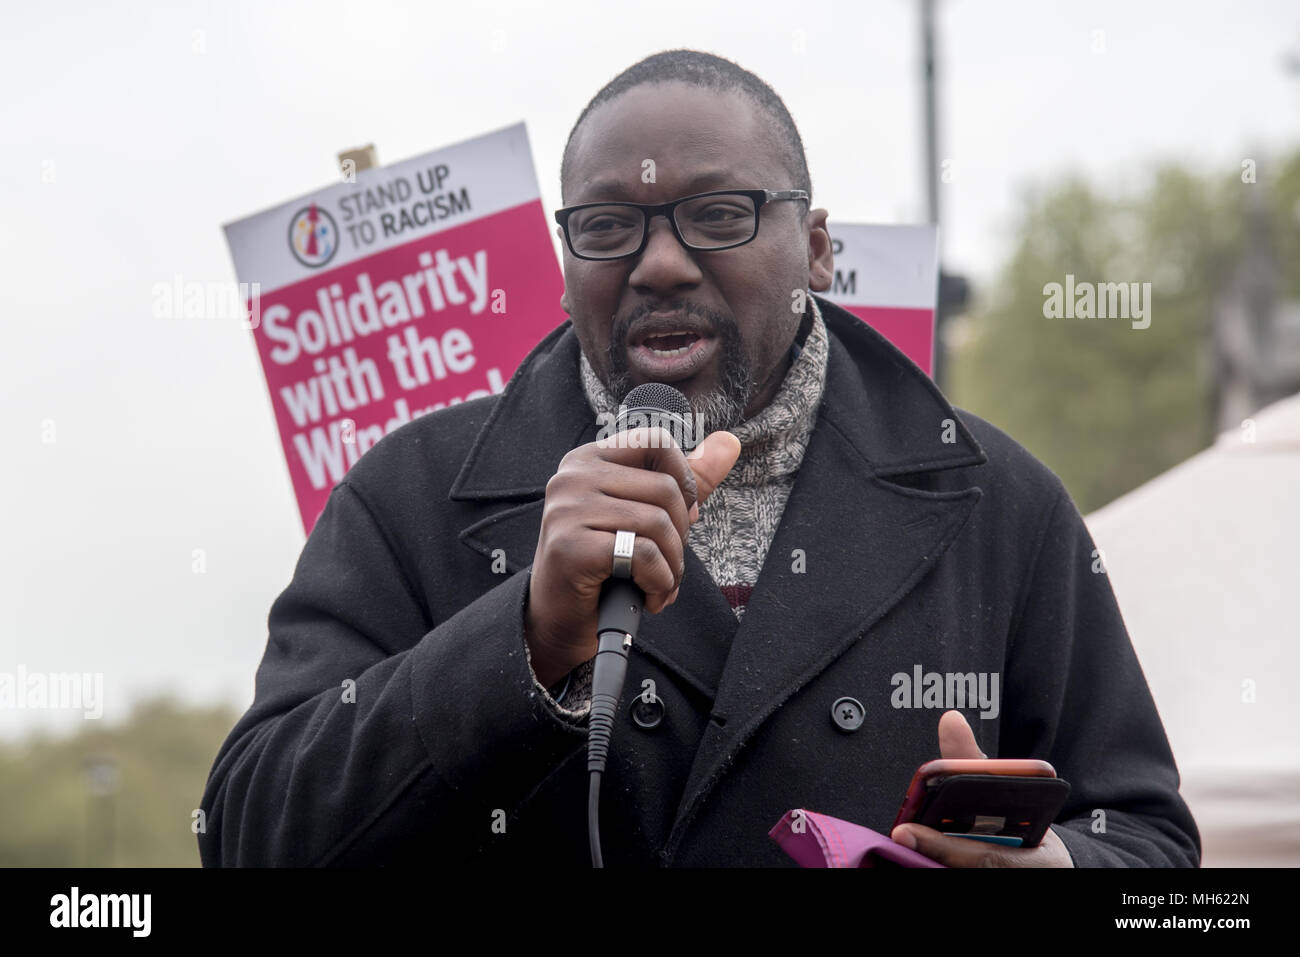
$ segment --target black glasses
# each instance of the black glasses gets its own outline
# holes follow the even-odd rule
[[[639,255],[648,243],[650,219],[659,214],[667,218],[678,241],[688,249],[713,251],[733,248],[751,242],[758,233],[760,207],[770,202],[788,200],[809,200],[809,194],[802,190],[720,190],[693,195],[662,204],[610,203],[587,203],[556,210],[555,221],[563,228],[567,246],[575,257],[588,260],[613,260]]]

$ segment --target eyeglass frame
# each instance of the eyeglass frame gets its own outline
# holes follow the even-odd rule
[[[694,251],[713,252],[737,248],[753,241],[758,236],[762,207],[771,202],[790,200],[810,202],[810,195],[806,190],[721,189],[691,195],[661,204],[645,204],[617,201],[602,201],[579,204],[554,210],[554,218],[562,230],[567,248],[576,258],[597,262],[611,262],[633,257],[642,253],[648,244],[650,225],[653,216],[664,215],[675,237],[684,248]],[[755,224],[753,234],[743,241],[722,246],[695,246],[685,240],[675,220],[675,207],[686,202],[714,195],[746,195],[754,202]],[[578,253],[574,247],[568,225],[569,215],[580,210],[603,206],[621,206],[639,209],[643,215],[643,236],[635,250],[610,257],[594,257]]]

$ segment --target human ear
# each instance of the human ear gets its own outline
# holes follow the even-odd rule
[[[826,224],[828,212],[824,207],[809,211],[807,218],[809,262],[809,288],[817,292],[824,292],[831,287],[834,271],[831,239]]]

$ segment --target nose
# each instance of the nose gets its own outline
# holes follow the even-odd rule
[[[682,289],[692,287],[700,283],[703,277],[691,251],[687,249],[678,241],[671,225],[664,215],[651,217],[647,245],[642,251],[628,280],[630,285],[642,292],[663,296]]]

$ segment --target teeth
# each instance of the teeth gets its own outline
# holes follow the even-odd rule
[[[699,337],[692,333],[671,333],[651,337],[644,342],[645,346],[657,356],[666,357],[681,355],[689,351]],[[663,341],[675,339],[679,339],[684,336],[690,336],[689,341],[684,345],[670,349],[660,348],[653,344],[657,341]]]

